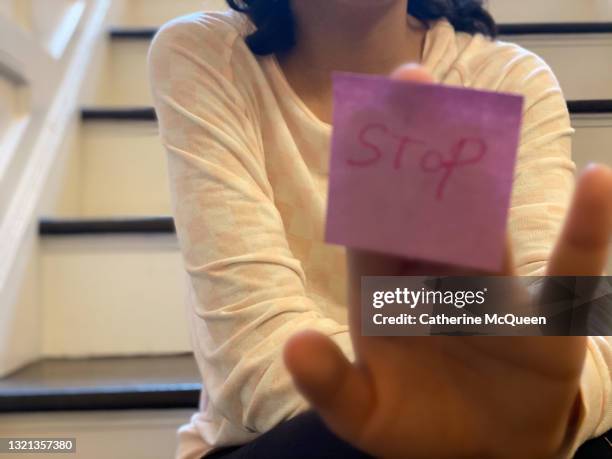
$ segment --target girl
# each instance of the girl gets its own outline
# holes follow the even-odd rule
[[[572,129],[563,95],[551,70],[539,57],[515,45],[495,40],[495,23],[478,0],[229,0],[230,12],[200,13],[171,20],[156,36],[149,54],[150,79],[163,142],[166,149],[177,233],[190,281],[190,322],[195,355],[203,380],[200,409],[179,432],[178,458],[351,458],[371,456],[386,458],[569,458],[580,444],[612,426],[610,370],[612,347],[608,338],[429,338],[367,339],[349,324],[349,311],[357,311],[360,276],[374,274],[434,274],[448,271],[443,267],[345,249],[323,243],[332,113],[331,72],[345,71],[521,94],[525,97],[523,127],[508,225],[509,241],[504,275],[601,275],[612,221],[612,172],[604,166],[592,166],[582,176],[570,206],[575,167],[570,155]]]

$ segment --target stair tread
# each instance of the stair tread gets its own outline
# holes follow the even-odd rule
[[[196,408],[202,382],[192,353],[167,356],[116,357],[67,359],[45,359],[37,361],[0,380],[0,412],[31,411],[154,408]]]

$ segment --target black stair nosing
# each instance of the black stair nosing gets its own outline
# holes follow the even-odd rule
[[[129,121],[157,121],[156,113],[153,107],[146,107],[134,108],[130,107],[124,108],[90,108],[82,109],[82,120]],[[593,114],[612,113],[612,99],[587,100],[573,100],[567,101],[568,109],[571,114]]]
[[[501,35],[534,35],[557,34],[567,35],[568,34],[587,34],[612,33],[612,22],[604,21],[591,22],[550,22],[544,23],[540,22],[536,23],[502,23],[498,24],[498,33]],[[109,30],[110,39],[151,40],[159,29],[155,27],[143,27],[139,28],[123,27],[114,27]]]
[[[130,409],[168,409],[197,408],[201,388],[200,384],[182,384],[145,385],[107,388],[103,386],[83,389],[75,388],[41,391],[32,391],[22,390],[18,392],[0,394],[0,413],[59,411],[125,410]]]
[[[111,218],[107,219],[95,218],[91,219],[83,218],[73,219],[44,217],[39,220],[39,235],[44,236],[94,235],[105,234],[176,234],[173,218],[169,216],[162,217],[130,218]]]
[[[573,34],[607,34],[612,33],[612,22],[560,22],[556,23],[507,23],[498,25],[498,31],[500,35],[535,35],[558,34],[564,35]]]
[[[603,99],[601,100],[572,100],[567,102],[569,112],[572,114],[612,114],[612,99]]]
[[[118,39],[141,40],[151,40],[157,32],[158,28],[152,27],[141,27],[137,28],[127,27],[114,27],[109,30],[109,35],[111,39]]]
[[[81,109],[81,121],[157,121],[156,113],[153,107],[85,107]]]

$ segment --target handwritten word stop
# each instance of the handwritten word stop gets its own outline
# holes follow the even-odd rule
[[[522,96],[427,84],[398,81],[383,77],[341,73],[334,73],[334,116],[326,231],[326,242],[423,260],[492,271],[498,270],[502,264],[508,214],[520,131],[523,100]]]

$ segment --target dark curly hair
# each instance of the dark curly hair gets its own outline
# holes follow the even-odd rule
[[[294,20],[289,0],[226,0],[230,7],[240,12],[247,14],[258,29],[245,39],[253,54],[264,55],[288,51],[294,46],[296,41]],[[446,18],[453,26],[455,30],[472,34],[480,33],[491,38],[495,38],[497,34],[497,27],[495,21],[483,6],[483,0],[409,0],[408,13],[426,24],[437,19]]]

